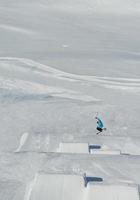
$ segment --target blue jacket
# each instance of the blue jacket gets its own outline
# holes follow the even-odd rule
[[[97,118],[98,122],[97,120],[97,127],[99,128],[103,128],[103,121],[102,123],[101,119]]]

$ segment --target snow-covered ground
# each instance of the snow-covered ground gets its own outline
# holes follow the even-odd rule
[[[82,199],[86,200],[95,199],[101,199],[111,191],[110,196],[106,196],[107,200],[120,200],[139,199],[140,174],[139,170],[140,162],[140,105],[140,42],[139,38],[140,26],[140,3],[136,0],[81,0],[32,0],[28,1],[8,0],[0,0],[0,119],[0,200],[31,200]],[[96,136],[96,122],[94,118],[98,112],[108,130]],[[83,176],[84,172],[91,177],[101,177],[104,181],[100,183],[89,183],[85,189]],[[90,151],[89,146],[99,148]],[[69,192],[73,187],[73,195]]]

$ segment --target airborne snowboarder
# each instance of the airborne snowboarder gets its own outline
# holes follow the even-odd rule
[[[95,133],[98,134],[104,130],[106,130],[106,127],[105,129],[102,121],[102,120],[96,116],[95,118],[97,121],[97,128],[96,129],[100,132]]]

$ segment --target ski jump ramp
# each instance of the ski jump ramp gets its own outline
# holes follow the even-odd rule
[[[64,143],[64,142],[59,144],[59,149],[58,147],[57,152],[62,153],[72,153],[76,154],[80,153],[87,154],[105,154],[116,155],[120,155],[121,153],[121,151],[116,149],[110,149],[101,147],[103,146],[97,145],[90,145],[87,143]]]
[[[89,152],[88,143],[60,143],[59,146],[58,150],[57,151],[57,152],[64,153],[83,153],[88,154]]]
[[[33,186],[30,196],[28,200],[94,200],[100,200],[104,199],[109,200],[139,200],[139,196],[138,189],[137,185],[122,185],[118,184],[114,185],[110,185],[102,183],[97,183],[89,182],[85,188],[84,180],[83,176],[74,175],[58,174],[39,174],[38,177]]]

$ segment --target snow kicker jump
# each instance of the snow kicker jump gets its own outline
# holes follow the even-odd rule
[[[88,182],[86,186],[85,185],[85,181],[86,177],[76,175],[56,174],[40,174],[35,182],[31,191],[30,198],[27,200],[59,200],[57,199],[64,200],[94,200],[99,200],[104,199],[105,196],[107,200],[139,200],[138,188],[137,185],[131,185],[123,184],[125,185],[116,184],[112,185],[101,182],[101,178],[88,177]]]
[[[116,155],[120,155],[121,153],[121,151],[117,149],[103,148],[102,146],[98,145],[91,145],[87,143],[60,143],[59,145],[59,149],[58,147],[57,152],[62,153],[71,153],[76,154],[80,153],[85,154],[105,154]]]

